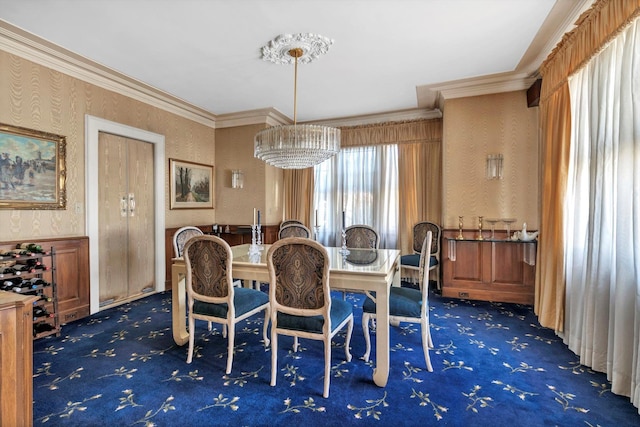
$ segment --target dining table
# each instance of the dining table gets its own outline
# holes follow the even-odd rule
[[[330,262],[329,283],[332,290],[350,291],[364,293],[371,297],[375,292],[376,306],[376,356],[373,380],[376,385],[384,388],[388,382],[390,345],[389,334],[389,291],[391,286],[400,286],[400,251],[393,249],[349,249],[349,253],[345,254],[343,249],[338,247],[326,247]],[[233,279],[242,279],[245,287],[252,287],[256,284],[270,282],[267,264],[267,255],[270,245],[266,244],[256,248],[247,243],[231,247],[233,255],[232,268]],[[179,345],[187,344],[189,335],[187,330],[185,277],[186,273],[186,266],[183,258],[172,258],[172,327],[174,341]]]

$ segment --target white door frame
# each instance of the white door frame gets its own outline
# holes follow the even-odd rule
[[[103,132],[154,144],[155,242],[155,292],[165,291],[165,247],[164,243],[165,223],[165,136],[89,115],[85,115],[85,175],[86,179],[85,194],[86,231],[89,238],[90,266],[90,314],[100,311],[99,300],[100,273],[99,268],[99,233],[98,200],[99,176],[98,172],[99,152],[98,147],[99,133]]]

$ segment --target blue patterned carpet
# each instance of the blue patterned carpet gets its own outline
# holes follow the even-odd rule
[[[355,321],[351,362],[344,362],[344,335],[334,339],[330,398],[322,398],[323,351],[321,342],[302,340],[302,352],[290,353],[292,338],[280,338],[278,386],[270,387],[270,353],[261,342],[262,314],[237,326],[233,373],[225,376],[226,344],[218,324],[209,332],[204,322],[197,323],[196,355],[192,364],[186,365],[187,346],[177,347],[171,336],[171,294],[163,292],[64,326],[60,337],[48,337],[34,342],[34,425],[103,426],[265,426],[270,425],[339,426],[389,425],[400,426],[435,425],[458,426],[486,425],[541,426],[640,426],[640,415],[628,398],[612,394],[606,376],[579,365],[578,360],[552,331],[540,327],[529,306],[448,299],[435,296],[431,298],[432,334],[435,348],[431,353],[434,373],[425,369],[418,326],[391,327],[391,375],[386,388],[376,387],[371,380],[373,365],[358,358],[364,353],[364,340],[360,324],[362,295],[348,294],[348,299],[353,302]]]

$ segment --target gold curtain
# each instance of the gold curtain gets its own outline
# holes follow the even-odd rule
[[[579,69],[595,55],[633,19],[640,14],[640,0],[597,0],[580,18],[575,29],[566,34],[542,65],[540,69],[542,80],[540,108],[542,148],[542,191],[540,232],[536,278],[536,296],[534,309],[542,326],[553,328],[557,331],[563,331],[565,292],[563,224],[563,214],[562,210],[566,186],[571,133],[570,99],[567,78],[574,72]]]
[[[284,204],[283,208],[285,219],[295,219],[303,222],[305,226],[311,229],[311,209],[313,202],[313,197],[314,179],[313,168],[307,168],[298,170],[290,169],[285,169],[283,174],[284,192]]]
[[[428,143],[401,144],[398,148],[399,176],[399,198],[400,202],[399,211],[399,249],[404,253],[411,253],[413,249],[412,241],[413,237],[412,229],[415,223],[422,221],[429,221],[440,224],[442,209],[442,166],[441,157],[442,147],[440,142]]]

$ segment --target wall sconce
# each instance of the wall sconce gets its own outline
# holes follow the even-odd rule
[[[486,161],[486,179],[490,180],[503,178],[503,154],[488,154]]]
[[[232,188],[235,189],[242,189],[244,185],[244,175],[242,171],[240,170],[232,170],[231,178]]]

